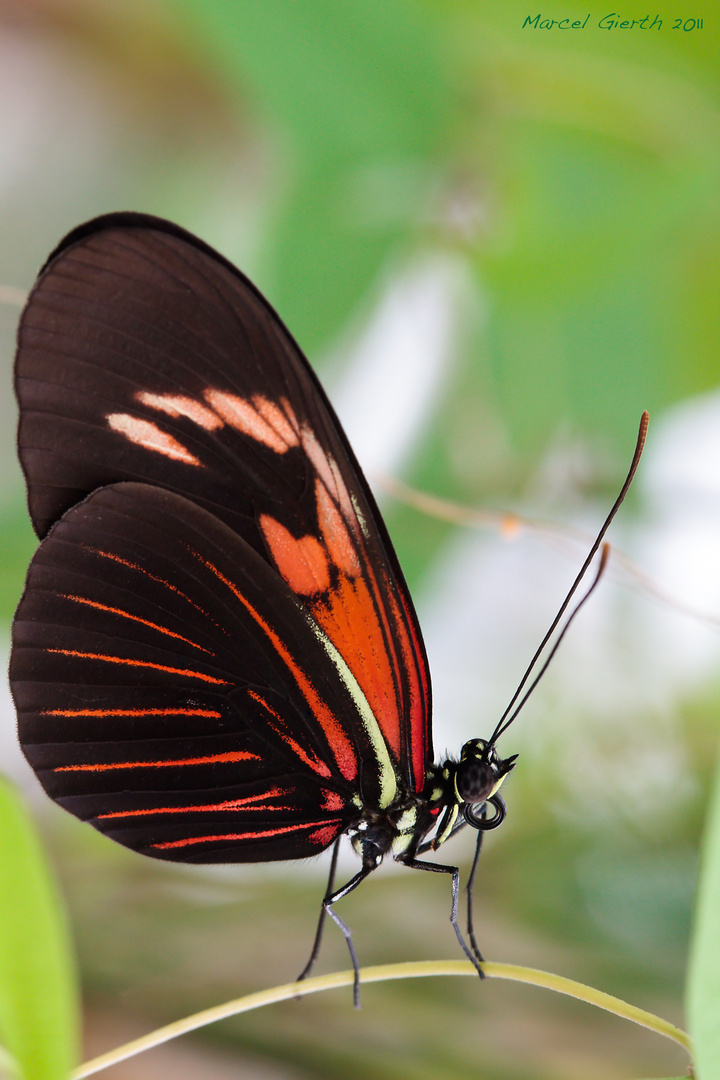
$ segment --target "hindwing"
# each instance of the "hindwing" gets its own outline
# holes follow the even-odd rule
[[[15,622],[10,673],[23,749],[49,795],[67,809],[125,845],[149,855],[186,861],[244,861],[303,857],[322,850],[359,817],[360,806],[383,808],[396,797],[398,780],[385,739],[361,689],[342,658],[275,570],[223,522],[180,495],[147,485],[124,483],[100,489],[70,511],[54,526],[35,554]]]

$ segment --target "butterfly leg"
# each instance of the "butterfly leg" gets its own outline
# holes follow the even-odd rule
[[[477,836],[474,856],[466,887],[467,915],[467,933],[472,950],[477,959],[482,962],[484,958],[477,944],[474,931],[473,914],[473,892],[476,873],[484,835],[483,831],[478,831]]]
[[[377,867],[379,860],[368,861],[346,884],[335,892],[331,891],[337,863],[338,840],[336,842],[328,885],[328,890],[324,898],[312,953],[308,963],[298,979],[299,982],[308,975],[319,951],[325,916],[329,915],[338,927],[345,938],[350,955],[354,973],[353,992],[354,1007],[360,1008],[360,994],[359,963],[352,938],[351,930],[344,921],[333,909],[334,904],[354,890]]]
[[[325,905],[325,900],[332,896],[337,866],[341,836],[337,838],[333,847],[329,874],[323,902],[321,906],[316,932],[310,956],[297,981],[302,981],[308,977],[319,955],[327,912]]]
[[[423,861],[413,857],[407,857],[400,860],[405,865],[411,868],[452,875],[452,897],[450,921],[462,950],[478,972],[481,979],[485,977],[481,965],[482,957],[476,954],[466,943],[459,926],[457,917],[458,909],[460,872],[458,867],[454,866]]]
[[[467,915],[467,932],[473,952],[478,961],[482,962],[483,958],[476,941],[473,922],[473,893],[476,874],[484,833],[498,827],[506,817],[506,806],[501,796],[496,793],[480,806],[477,812],[470,806],[466,806],[464,814],[466,822],[470,824],[477,829],[476,845],[471,868],[466,887]],[[488,819],[487,812],[488,804],[492,805],[495,811],[492,817]]]

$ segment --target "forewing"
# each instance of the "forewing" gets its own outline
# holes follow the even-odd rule
[[[49,795],[65,808],[127,846],[151,856],[188,861],[246,861],[305,857],[323,849],[358,816],[358,804],[386,806],[395,796],[395,775],[383,740],[360,691],[323,635],[311,632],[308,615],[277,573],[226,525],[185,498],[156,487],[127,483],[101,489],[63,516],[37,550],[15,620],[10,675],[23,750]]]
[[[430,689],[423,643],[408,591],[377,507],[341,428],[313,372],[278,317],[247,279],[209,247],[168,223],[139,215],[111,215],[75,230],[57,249],[38,280],[20,324],[15,384],[21,408],[19,444],[34,525],[41,537],[66,509],[100,486],[125,480],[144,481],[180,493],[214,513],[275,568],[343,656],[376,717],[399,774],[410,789],[421,790],[432,751],[429,723]]]

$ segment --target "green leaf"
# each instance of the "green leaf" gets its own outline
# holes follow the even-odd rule
[[[78,991],[68,932],[61,903],[32,823],[16,791],[5,778],[0,778],[0,1037],[5,1047],[19,1065],[23,1080],[67,1080],[77,1060],[78,1013]]]
[[[393,200],[392,188],[395,183],[398,201],[403,199],[406,208],[412,203],[413,179],[422,187],[422,178],[405,176],[400,168],[395,176],[390,166],[374,173],[343,161],[311,159],[296,181],[268,237],[266,261],[268,265],[272,300],[304,350],[314,360],[325,343],[331,340],[372,287],[392,253],[409,231],[409,216],[393,218],[390,206]]]
[[[719,760],[714,790],[708,813],[702,852],[701,869],[686,993],[689,1032],[694,1042],[698,1080],[713,1080],[720,1075],[720,947],[720,764]]]
[[[440,73],[438,35],[414,4],[401,0],[312,0],[306,4],[291,0],[230,0],[210,5],[204,0],[170,0],[168,10],[184,14],[196,45],[203,43],[216,68],[246,94],[249,86],[275,119],[296,139],[317,153],[365,155],[381,152],[392,155],[422,153],[438,141],[449,98]]]
[[[203,0],[168,0],[168,8],[187,26],[196,48],[200,45],[216,77],[226,81],[239,106],[267,112],[278,136],[275,198],[260,263],[259,283],[310,357],[335,336],[369,292],[392,253],[427,216],[436,185],[450,101],[449,81],[441,57],[441,33],[421,9],[405,0],[247,0],[208,4]]]

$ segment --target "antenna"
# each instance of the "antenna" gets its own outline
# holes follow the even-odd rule
[[[544,664],[517,708],[513,710],[539,659],[560,622],[599,548],[608,529],[625,497],[632,482],[644,448],[649,420],[648,412],[644,411],[641,418],[636,444],[631,464],[621,490],[603,524],[582,566],[549,628],[536,651],[507,707],[501,717],[488,743],[493,746],[500,734],[506,730],[516,717],[547,668],[571,622],[595,588],[605,568],[609,551],[609,545],[605,546],[598,573],[590,589],[571,614]]]
[[[595,577],[591,585],[569,616],[551,650],[534,679],[507,720],[497,727],[490,742],[491,746],[516,718],[533,692],[548,668],[573,620],[594,591],[598,584],[606,568],[609,557],[611,546],[606,542],[602,546],[600,563]]]

